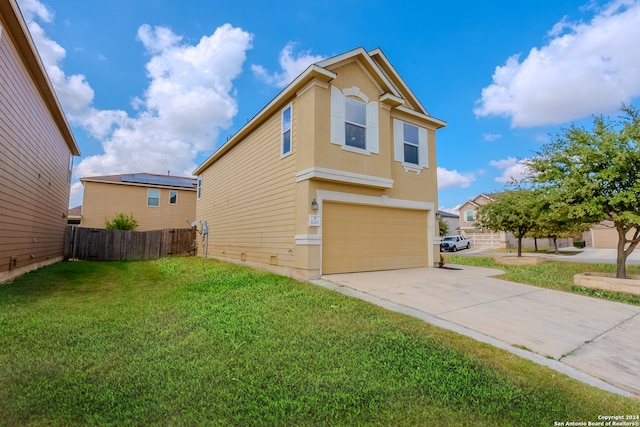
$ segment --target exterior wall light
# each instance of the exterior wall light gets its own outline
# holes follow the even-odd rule
[[[311,209],[315,211],[318,209],[318,204],[315,198],[314,198],[312,202],[311,203]]]

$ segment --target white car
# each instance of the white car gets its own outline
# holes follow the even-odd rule
[[[460,249],[470,249],[470,241],[466,238],[462,236],[458,235],[448,236],[442,238],[440,245],[440,251],[452,251],[454,252]]]

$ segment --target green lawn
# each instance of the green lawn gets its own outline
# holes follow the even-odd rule
[[[112,263],[64,262],[27,274],[0,288],[0,425],[307,425],[311,426],[372,425],[548,426],[557,421],[596,421],[599,414],[640,414],[640,402],[595,389],[511,354],[419,321],[313,285],[237,266],[198,258],[176,258],[147,262]]]
[[[587,272],[602,272],[615,273],[616,269],[615,264],[587,263],[582,263],[558,261],[550,261],[537,266],[526,266],[500,265],[496,263],[492,257],[460,256],[448,256],[448,263],[493,268],[503,270],[504,274],[496,277],[505,280],[558,290],[586,295],[640,306],[640,295],[601,290],[596,290],[574,285],[573,278],[575,274]],[[627,265],[628,274],[640,274],[640,265]]]

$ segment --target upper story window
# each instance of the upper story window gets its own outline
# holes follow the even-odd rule
[[[160,190],[156,189],[149,189],[147,195],[147,206],[159,206],[160,194]]]
[[[366,104],[351,98],[345,98],[345,144],[348,146],[354,147],[366,150]]]
[[[169,204],[171,205],[175,205],[177,204],[178,192],[174,190],[170,190],[172,191],[169,191]]]
[[[331,142],[341,146],[346,150],[363,154],[379,153],[378,116],[378,102],[369,102],[369,98],[356,87],[346,88],[342,91],[331,85]]]
[[[428,167],[428,151],[427,130],[412,124],[396,119],[393,120],[394,130],[394,160],[402,163],[406,170],[414,170],[419,171],[423,168]]]
[[[197,181],[197,198],[198,200],[201,198],[202,182],[202,177],[200,176],[198,176]]]
[[[282,111],[281,123],[281,130],[282,134],[281,141],[281,158],[291,153],[292,149],[292,111],[291,104]]]
[[[465,211],[465,221],[467,222],[471,222],[476,220],[476,212],[472,210],[469,210]]]

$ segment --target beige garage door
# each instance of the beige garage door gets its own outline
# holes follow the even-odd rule
[[[322,274],[383,270],[428,266],[428,215],[426,211],[326,202],[323,206],[322,239]]]

